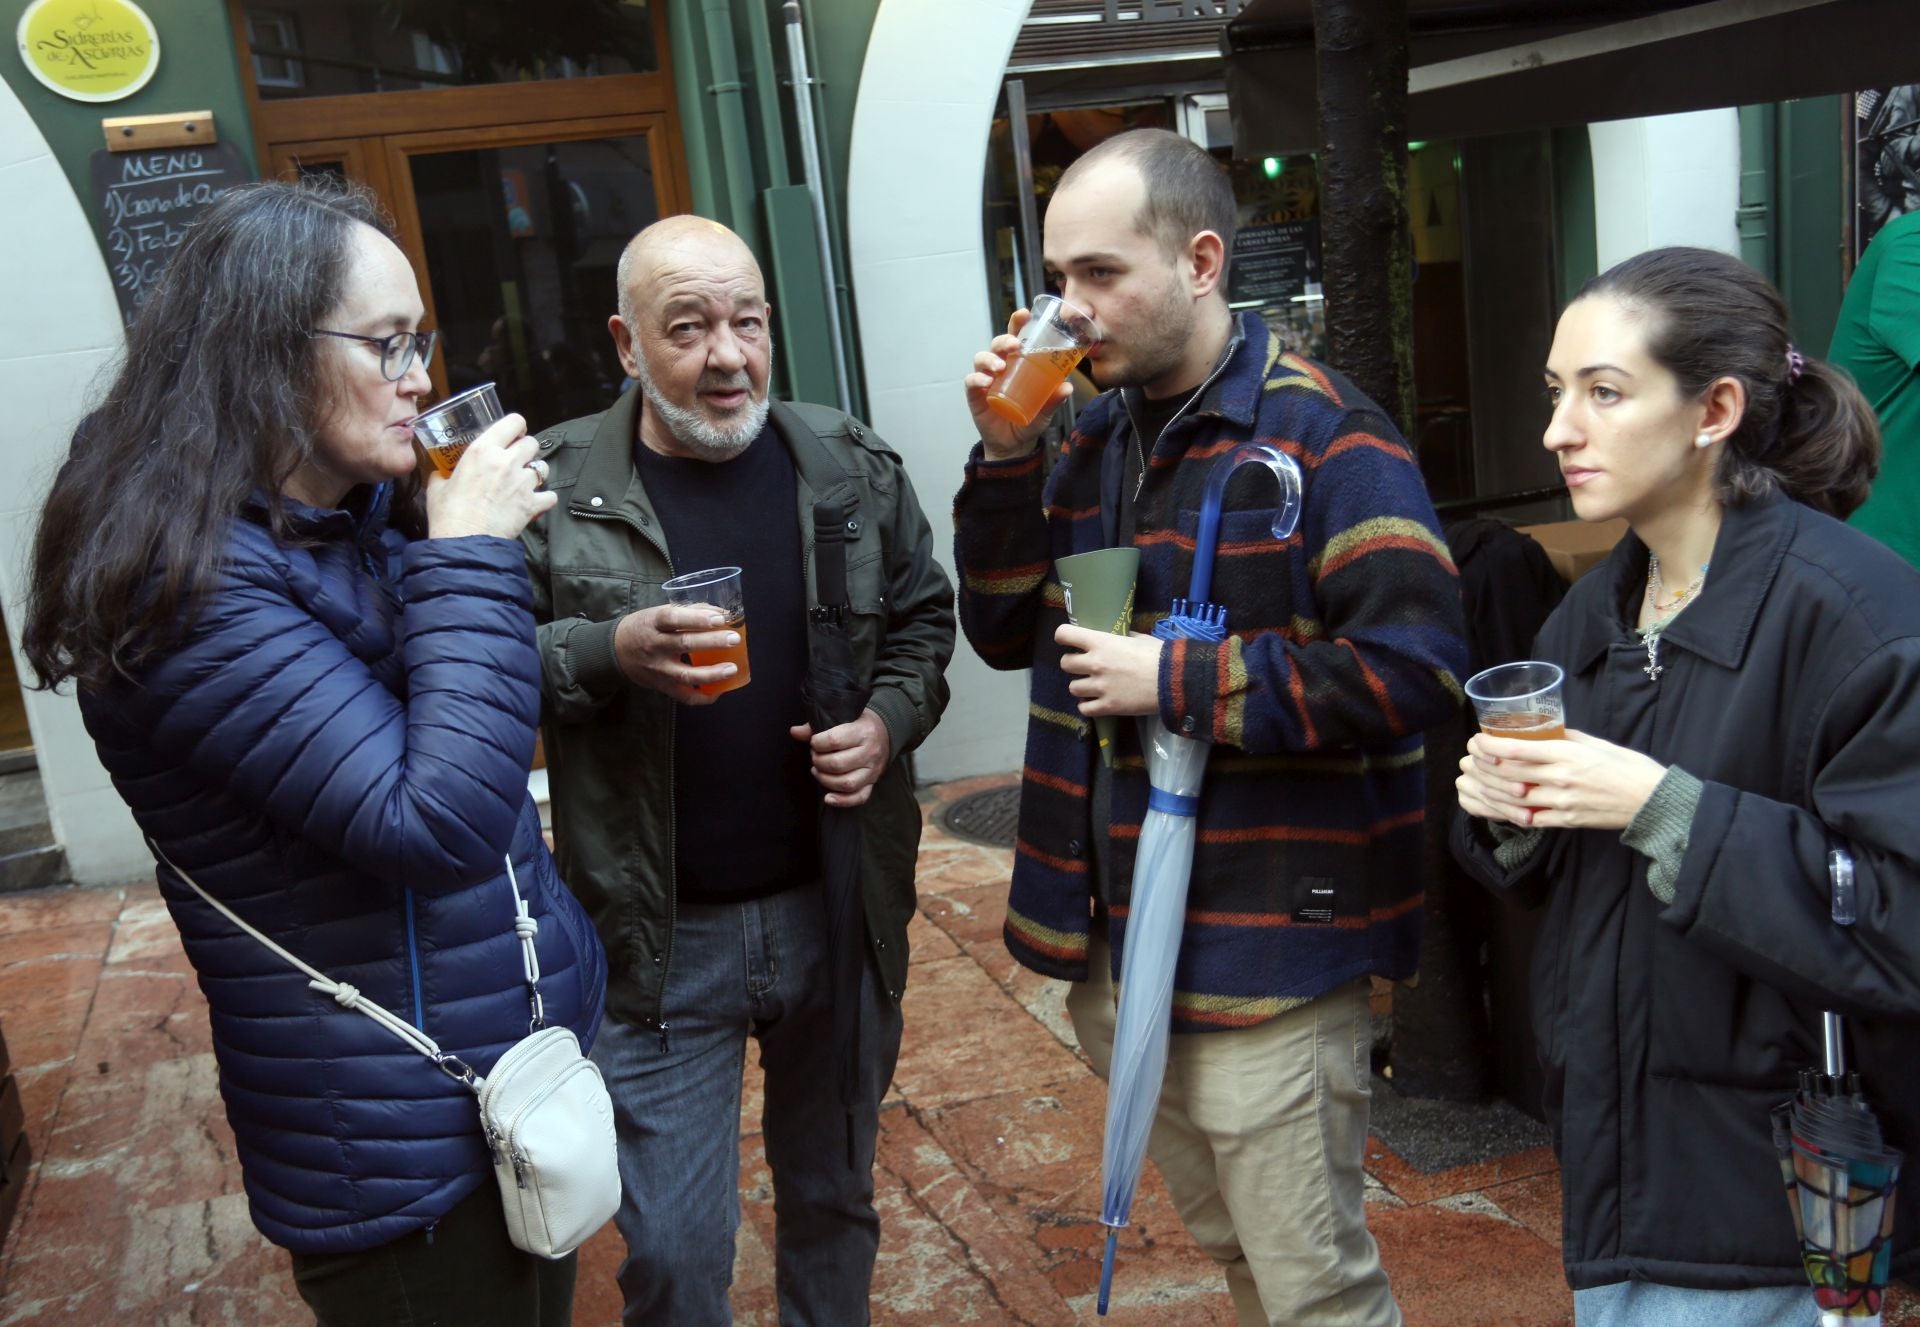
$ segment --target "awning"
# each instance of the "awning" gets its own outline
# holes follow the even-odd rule
[[[1522,131],[1647,115],[1770,102],[1920,82],[1920,4],[1913,0],[1574,0],[1493,5],[1446,0],[1409,0],[1410,56],[1408,136],[1415,140]],[[1253,157],[1314,150],[1317,118],[1311,0],[1249,0],[1222,37],[1236,156]]]

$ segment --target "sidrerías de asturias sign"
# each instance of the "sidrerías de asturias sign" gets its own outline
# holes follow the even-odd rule
[[[21,58],[38,81],[64,97],[85,102],[109,102],[129,96],[145,86],[157,68],[161,52],[158,37],[148,16],[129,0],[36,0],[25,9],[16,31]]]

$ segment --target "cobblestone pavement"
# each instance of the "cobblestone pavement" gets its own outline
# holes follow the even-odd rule
[[[218,1091],[203,1003],[153,884],[0,897],[0,1017],[20,1081],[36,1165],[4,1256],[0,1324],[53,1322],[275,1327],[312,1321],[292,1292],[286,1257],[251,1228]],[[883,1231],[872,1315],[879,1327],[930,1327],[969,1323],[1065,1327],[1096,1322],[1103,1087],[1079,1057],[1063,1011],[1063,986],[1016,967],[999,939],[1011,854],[959,841],[930,824],[922,851],[903,1052],[884,1112],[876,1179]],[[1571,1324],[1571,1302],[1558,1268],[1559,1187],[1551,1152],[1539,1146],[1428,1174],[1375,1138],[1369,1149],[1369,1219],[1410,1327]],[[1190,1243],[1149,1166],[1116,1274],[1113,1327],[1228,1325],[1234,1320],[1218,1271]],[[759,1080],[751,1068],[743,1108],[740,1182],[743,1211],[734,1294],[738,1322],[774,1325],[771,1186],[758,1129]],[[617,1324],[619,1238],[609,1226],[584,1249],[574,1322],[582,1327]],[[949,783],[930,792],[930,805],[1009,780],[1007,776]],[[1887,1322],[1919,1323],[1920,1313],[1895,1311]]]

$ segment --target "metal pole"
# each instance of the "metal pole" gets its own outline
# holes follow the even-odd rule
[[[801,149],[803,174],[812,204],[823,283],[822,293],[827,315],[838,404],[843,411],[850,411],[852,404],[841,321],[836,294],[835,264],[827,218],[817,135],[813,113],[810,75],[802,28],[801,8],[798,0],[788,0],[783,6],[790,62],[797,129]]]
[[[1015,167],[1015,184],[1020,222],[1021,253],[1028,299],[1046,291],[1042,258],[1042,238],[1036,200],[1024,83],[1018,79],[1010,79],[1005,86],[1009,136]]]
[[[708,91],[714,98],[728,196],[727,215],[723,219],[753,250],[760,250],[760,229],[756,212],[751,150],[743,94],[746,86],[741,78],[731,24],[731,0],[701,0],[712,78]]]

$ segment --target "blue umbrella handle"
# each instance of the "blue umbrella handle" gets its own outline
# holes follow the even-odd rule
[[[1280,486],[1280,498],[1271,529],[1276,541],[1289,537],[1297,526],[1301,510],[1303,484],[1299,465],[1276,446],[1266,443],[1248,442],[1240,444],[1214,464],[1205,488],[1197,531],[1189,600],[1196,604],[1208,602],[1225,490],[1234,472],[1244,463],[1255,462],[1267,466]]]
[[[1117,1231],[1109,1227],[1105,1245],[1097,1301],[1097,1313],[1101,1316],[1107,1316],[1111,1285],[1116,1255]]]

